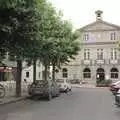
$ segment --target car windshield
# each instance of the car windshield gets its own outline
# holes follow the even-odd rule
[[[119,85],[120,83],[120,81],[118,81],[112,84]]]
[[[63,79],[59,79],[55,81],[58,83],[64,83],[64,80]]]

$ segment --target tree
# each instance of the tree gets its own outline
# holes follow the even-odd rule
[[[40,55],[40,59],[45,67],[44,73],[45,79],[46,80],[47,80],[48,74],[48,70],[50,63],[50,57],[52,53],[53,55],[52,51],[53,47],[54,47],[52,39],[54,36],[54,26],[56,22],[56,12],[54,8],[53,8],[51,4],[45,1],[42,1],[44,4],[42,7],[41,4],[37,4],[40,6],[39,8],[41,15],[40,30],[39,28],[40,35],[39,33],[40,37],[41,41],[42,39],[41,46]]]
[[[62,18],[61,10],[58,14],[55,10],[55,8],[53,8],[51,4],[47,3],[46,4],[44,7],[42,6],[44,9],[42,16],[41,22],[40,33],[41,33],[40,35],[42,40],[41,51],[40,55],[41,60],[45,67],[45,80],[47,80],[48,68],[51,64],[53,67],[53,81],[55,78],[55,66],[58,66],[58,63],[65,63],[69,58],[73,58],[73,54],[74,55],[78,52],[79,48],[79,43],[75,41],[75,35],[72,31],[72,26],[69,21],[63,21]]]
[[[37,41],[38,27],[38,13],[36,8],[37,4],[36,1],[32,0],[5,0],[7,1],[1,0],[0,5],[0,13],[1,17],[0,24],[1,29],[0,34],[2,37],[2,39],[5,44],[7,51],[9,51],[9,55],[11,55],[17,62],[17,71],[16,90],[16,96],[21,96],[21,77],[22,65],[22,61],[29,56],[33,43],[34,43]],[[2,35],[3,33],[3,37]]]
[[[75,55],[77,55],[79,50],[80,50],[80,46],[79,41],[77,41],[78,36],[75,31],[74,33],[72,30],[72,26],[70,22],[68,21],[64,21],[60,24],[60,21],[59,24],[60,25],[59,29],[58,34],[57,32],[57,37],[53,38],[57,41],[55,42],[56,44],[54,47],[54,51],[53,49],[54,54],[52,54],[51,58],[51,62],[53,67],[52,74],[52,79],[55,80],[55,70],[56,66],[60,67],[60,64],[66,63],[70,62],[70,59],[75,59],[74,56]]]

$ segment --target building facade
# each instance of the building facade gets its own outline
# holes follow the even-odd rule
[[[17,68],[17,63],[13,61],[9,61],[7,58],[3,61],[3,65],[0,65],[0,82],[6,82],[15,81],[16,77],[16,73],[17,71],[16,66]],[[22,74],[21,79],[22,77],[22,82],[33,82],[33,65],[28,66],[26,62],[23,62],[22,65]],[[44,66],[38,61],[37,61],[36,66],[36,80],[41,80],[45,77],[43,76]]]
[[[26,62],[23,63],[22,76],[22,81],[29,82],[33,82],[33,65],[29,66],[30,67],[26,66]],[[43,73],[44,67],[41,62],[40,64],[39,61],[36,63],[36,80],[42,80],[43,78]]]
[[[83,27],[78,30],[80,32],[81,36],[80,40],[81,42],[81,50],[78,55],[77,55],[75,60],[71,60],[71,62],[67,65],[63,65],[62,67],[56,75],[56,79],[66,78],[71,80],[73,79],[77,79],[91,84],[95,84],[97,79],[99,78],[102,79],[111,79],[114,81],[116,81],[120,79],[120,54],[118,50],[118,45],[117,45],[120,38],[120,27],[116,25],[106,22],[102,20],[102,11],[99,10],[95,12],[96,16],[96,21],[87,25]]]

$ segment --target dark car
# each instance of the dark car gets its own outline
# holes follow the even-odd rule
[[[115,96],[115,104],[119,107],[120,107],[120,88]]]
[[[111,92],[115,95],[118,91],[120,88],[120,81],[118,81],[116,82],[111,84],[109,88]]]
[[[31,85],[28,86],[28,94],[32,97],[36,96],[40,97],[44,97],[48,99],[49,100],[51,100],[52,97],[56,97],[60,95],[59,88],[55,81],[49,80],[48,81],[42,80],[36,80],[36,82],[31,84]]]

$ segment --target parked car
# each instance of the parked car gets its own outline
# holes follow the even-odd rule
[[[44,80],[36,80],[36,82],[31,84],[31,85],[28,86],[28,94],[32,97],[36,96],[40,97],[44,97],[48,99],[49,100],[51,100],[53,96],[54,97],[61,95],[60,94],[59,88],[56,82],[51,80],[46,81]]]
[[[115,96],[115,106],[116,104],[119,108],[120,106],[120,88]]]
[[[60,92],[68,92],[72,90],[72,88],[70,82],[66,79],[57,79],[56,81],[59,86]]]
[[[80,84],[80,80],[78,79],[73,79],[69,81],[71,82],[69,83],[74,84]]]
[[[120,88],[120,81],[119,81],[112,83],[109,88],[111,92],[115,95],[118,91]]]

